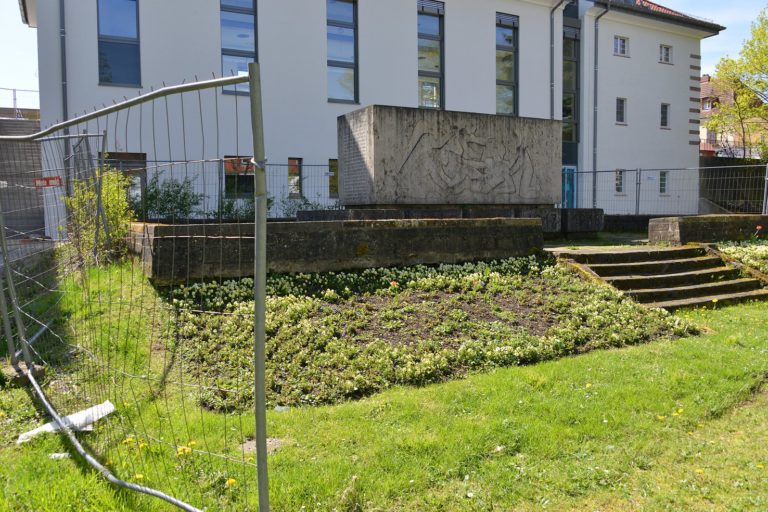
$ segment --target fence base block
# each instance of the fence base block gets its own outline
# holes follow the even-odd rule
[[[754,215],[705,215],[707,216],[684,217],[672,217],[653,219],[649,221],[649,242],[654,243],[666,243],[674,245],[681,245],[698,242],[702,243],[724,241],[737,241],[746,240],[756,234],[758,226],[768,226],[768,216]]]

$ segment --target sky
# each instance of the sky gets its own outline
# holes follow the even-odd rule
[[[768,0],[655,0],[660,4],[682,12],[711,20],[727,27],[726,31],[715,37],[702,41],[702,72],[711,74],[720,58],[727,56],[736,56],[743,42],[749,37],[751,24],[761,10],[768,5]],[[21,23],[17,0],[0,0],[0,72],[0,106],[12,106],[12,92],[2,89],[7,88],[38,90],[36,36],[36,31]],[[17,92],[18,106],[24,108],[38,108],[38,98],[36,93]]]

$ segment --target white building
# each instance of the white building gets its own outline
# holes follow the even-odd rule
[[[336,117],[369,104],[383,104],[564,120],[564,165],[578,169],[578,177],[563,185],[568,206],[590,207],[594,204],[616,212],[635,211],[634,190],[617,169],[697,167],[698,160],[698,99],[700,39],[717,34],[723,27],[658,6],[647,0],[253,0],[20,0],[23,20],[38,31],[41,120],[43,126],[167,84],[242,71],[249,60],[257,58],[261,65],[266,147],[270,164],[286,164],[285,180],[273,187],[289,193],[288,168],[295,173],[302,164],[333,165],[337,154]],[[240,140],[223,136],[219,157],[251,153],[247,99],[224,91],[218,99],[220,109],[239,109]],[[668,213],[696,213],[697,192],[692,182],[677,190],[668,175],[660,197],[640,198]],[[332,196],[333,179],[324,172],[304,177],[317,200]],[[139,153],[139,141],[114,137],[108,150],[114,153]],[[177,159],[182,151],[177,143],[170,148],[146,156],[150,160]],[[673,193],[685,189],[690,197]],[[661,176],[645,176],[662,182]]]

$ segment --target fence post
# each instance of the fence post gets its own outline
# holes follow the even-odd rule
[[[2,315],[3,328],[7,341],[7,349],[8,351],[10,364],[14,367],[17,363],[16,352],[8,311],[8,306],[5,295],[5,290],[1,271],[0,273],[0,308]],[[3,265],[7,264],[6,256],[3,254]],[[0,229],[4,229],[4,226],[0,226]]]
[[[266,255],[267,203],[266,168],[263,129],[263,119],[260,82],[260,71],[258,63],[249,63],[252,132],[254,159],[255,224],[254,255],[254,332],[255,377],[254,382],[257,464],[258,499],[260,512],[269,512],[269,496],[267,466],[266,403],[265,369],[266,273],[267,262]]]
[[[5,231],[5,223],[2,204],[0,202],[0,251],[2,255],[3,263],[3,268],[7,282],[9,299],[17,329],[17,335],[26,364],[29,371],[34,371],[34,366],[29,349],[25,332],[25,328],[20,313],[10,264],[10,260]]]
[[[639,215],[640,213],[641,190],[642,186],[641,177],[641,171],[642,171],[639,167],[636,171],[636,196],[635,215]]]
[[[764,192],[763,205],[763,209],[762,214],[764,215],[768,215],[768,164],[766,165],[765,180]]]

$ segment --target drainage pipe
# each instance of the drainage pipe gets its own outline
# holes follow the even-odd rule
[[[592,207],[597,209],[597,164],[598,142],[598,88],[599,66],[599,20],[610,11],[611,4],[611,0],[608,0],[608,4],[604,11],[595,18],[594,37],[593,43],[594,49],[594,66],[593,89],[593,155],[592,168],[593,172],[592,181]]]
[[[569,0],[560,0],[558,4],[550,10],[550,16],[550,119],[554,121],[555,91],[555,72],[554,68],[555,64],[555,36],[554,32],[555,24],[555,13],[562,5]]]

